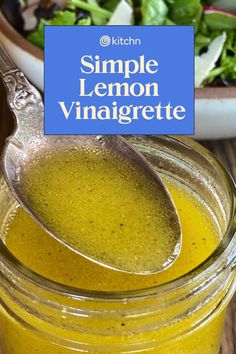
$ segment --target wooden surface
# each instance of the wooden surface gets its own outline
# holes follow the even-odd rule
[[[208,141],[202,142],[206,147],[214,153],[231,172],[236,180],[236,139],[229,139],[231,140],[212,141]],[[236,354],[236,294],[234,298],[230,303],[226,320],[224,332],[222,340],[222,345],[221,354]],[[13,120],[6,105],[5,92],[0,82],[0,151],[3,146],[5,137],[9,135],[13,128]],[[236,123],[236,116],[235,118],[235,125]]]

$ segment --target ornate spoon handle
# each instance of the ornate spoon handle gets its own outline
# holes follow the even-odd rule
[[[15,116],[18,130],[25,129],[27,125],[29,125],[29,129],[35,131],[33,132],[42,130],[43,118],[43,113],[44,109],[42,99],[40,94],[38,90],[30,84],[24,75],[16,66],[1,44],[0,42],[0,75],[7,90],[8,96],[7,96],[10,109],[12,110]],[[41,118],[33,121],[29,117]]]

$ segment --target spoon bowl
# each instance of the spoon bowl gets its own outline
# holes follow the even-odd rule
[[[180,252],[182,241],[180,221],[174,204],[165,186],[156,172],[148,161],[138,152],[123,138],[119,136],[91,135],[74,135],[68,136],[44,135],[44,106],[39,92],[28,81],[11,60],[0,44],[0,74],[8,91],[8,102],[16,120],[16,128],[13,135],[8,138],[2,157],[2,166],[4,175],[7,183],[13,195],[19,203],[36,222],[50,234],[60,242],[85,257],[104,266],[126,272],[141,274],[147,274],[156,273],[162,271],[171,265],[176,259]],[[24,175],[27,168],[31,162],[48,154],[62,150],[64,151],[75,148],[86,147],[99,148],[109,152],[118,154],[138,168],[146,176],[154,183],[161,196],[161,202],[164,210],[168,211],[166,219],[171,220],[171,227],[167,233],[166,237],[170,237],[172,246],[165,263],[161,266],[144,267],[135,269],[129,267],[128,263],[124,264],[122,268],[117,268],[110,259],[106,261],[102,260],[99,256],[95,259],[89,254],[83,254],[80,250],[65,239],[53,232],[39,215],[35,212],[35,208],[28,199],[23,187]]]

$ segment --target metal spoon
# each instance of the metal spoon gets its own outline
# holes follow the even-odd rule
[[[171,265],[179,255],[182,241],[181,228],[178,215],[172,200],[166,188],[157,174],[147,160],[122,138],[118,136],[50,136],[44,135],[43,119],[44,115],[44,106],[39,92],[27,80],[23,74],[15,65],[0,44],[0,75],[8,91],[8,103],[10,108],[14,114],[16,121],[16,128],[12,136],[8,137],[2,158],[2,166],[4,175],[7,183],[12,193],[19,203],[31,216],[35,221],[53,237],[74,251],[91,260],[110,268],[126,272],[140,274],[147,274],[156,273],[162,271]],[[81,254],[81,250],[66,240],[49,229],[47,224],[36,214],[34,205],[31,205],[22,187],[25,168],[35,159],[48,153],[52,153],[62,149],[65,150],[75,147],[84,147],[87,146],[106,149],[109,151],[118,153],[135,165],[147,176],[154,182],[161,197],[163,209],[167,211],[166,216],[167,221],[171,226],[166,232],[166,237],[171,239],[172,246],[164,264],[157,266],[156,259],[151,260],[152,268],[137,265],[135,269],[130,267],[130,263],[129,259],[122,267],[117,267],[115,261],[113,263],[112,259],[102,260],[102,256],[98,253],[95,260],[94,254]],[[135,256],[135,244],[134,247],[134,254],[129,257]]]

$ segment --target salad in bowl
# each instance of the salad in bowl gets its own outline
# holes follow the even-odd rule
[[[10,0],[1,0],[1,7],[6,17],[17,30],[29,41],[40,49],[44,49],[44,25],[51,25],[195,25],[195,54],[196,78],[195,87],[210,86],[236,86],[236,3],[232,5],[233,1],[192,0],[135,0],[131,1],[121,0]]]

